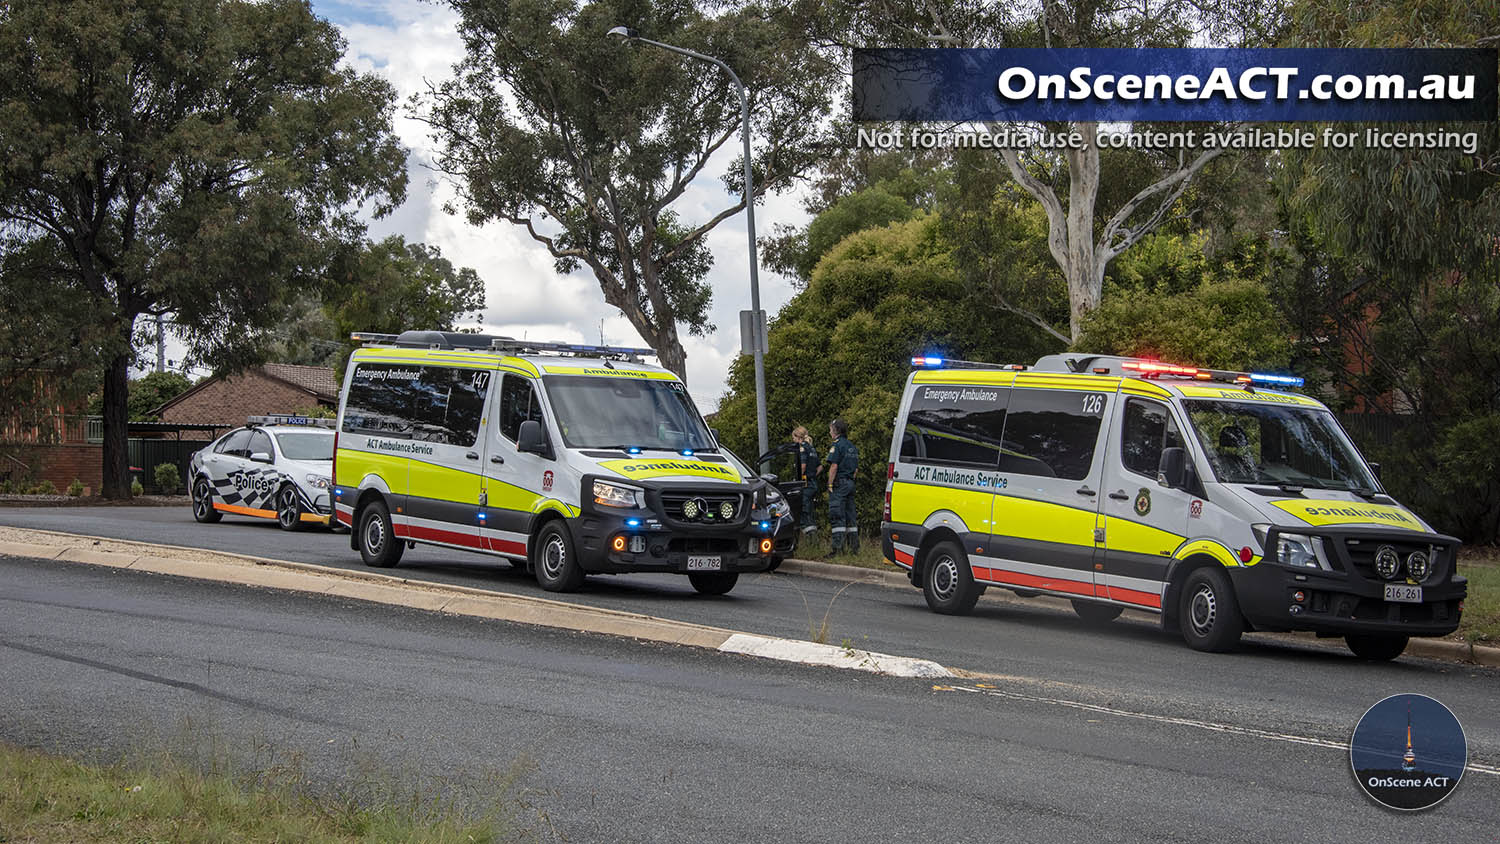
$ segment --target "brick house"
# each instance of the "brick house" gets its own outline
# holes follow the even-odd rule
[[[214,376],[160,406],[154,411],[163,423],[210,424],[228,426],[242,426],[250,415],[290,414],[316,407],[333,409],[337,406],[339,387],[333,368],[269,363],[227,376]]]

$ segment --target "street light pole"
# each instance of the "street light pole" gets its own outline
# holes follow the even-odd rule
[[[716,65],[729,75],[736,87],[741,105],[744,180],[743,197],[746,206],[752,319],[751,323],[759,454],[763,455],[769,451],[764,365],[764,343],[760,328],[762,321],[758,280],[758,265],[751,162],[751,130],[747,91],[738,76],[725,62],[713,57],[643,37],[631,28],[619,26],[609,30],[608,34],[647,44]]]

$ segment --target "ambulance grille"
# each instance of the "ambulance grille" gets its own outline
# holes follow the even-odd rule
[[[1403,560],[1403,567],[1397,581],[1404,581],[1406,575],[1404,562],[1409,555],[1418,551],[1429,552],[1430,544],[1390,539],[1374,539],[1362,537],[1344,539],[1345,550],[1356,574],[1367,579],[1380,582],[1386,582],[1375,569],[1374,560],[1378,549],[1387,545],[1391,546]],[[1444,546],[1437,546],[1433,561],[1432,572],[1424,582],[1429,584],[1443,582],[1446,578],[1446,570],[1450,552]]]
[[[663,513],[667,518],[678,522],[696,524],[728,524],[738,521],[742,516],[744,508],[744,495],[736,493],[705,493],[675,490],[661,494]],[[731,508],[729,517],[723,516],[725,503]],[[693,510],[693,515],[688,515],[689,510]]]

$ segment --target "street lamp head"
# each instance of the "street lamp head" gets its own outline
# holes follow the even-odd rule
[[[638,37],[638,32],[632,28],[624,26],[616,26],[608,31],[607,35],[629,39],[633,39]]]

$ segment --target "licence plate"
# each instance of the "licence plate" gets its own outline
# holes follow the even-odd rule
[[[1384,584],[1384,597],[1386,601],[1405,603],[1421,603],[1423,599],[1421,586],[1402,584]]]
[[[690,555],[687,559],[687,570],[692,571],[716,571],[722,569],[722,558],[719,556],[694,556]]]

